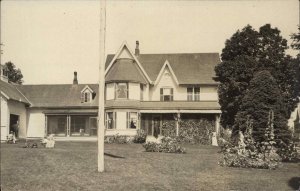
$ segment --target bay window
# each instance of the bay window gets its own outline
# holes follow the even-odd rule
[[[116,98],[119,99],[127,99],[128,97],[128,84],[126,83],[117,83],[116,86]]]

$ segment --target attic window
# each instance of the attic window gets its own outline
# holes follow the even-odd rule
[[[91,102],[91,93],[89,92],[82,92],[81,95],[81,101],[82,103]]]

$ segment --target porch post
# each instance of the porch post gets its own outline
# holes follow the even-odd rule
[[[215,129],[217,136],[219,134],[220,130],[220,114],[215,114]]]
[[[44,137],[47,137],[47,129],[48,131],[47,127],[48,129],[47,124],[47,115],[45,115],[45,126]]]
[[[70,128],[71,124],[70,126],[71,119],[70,121],[70,115],[67,115],[67,137],[71,136],[70,135]]]

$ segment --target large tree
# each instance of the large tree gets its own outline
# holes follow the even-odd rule
[[[298,26],[298,33],[291,34],[293,35],[291,37],[293,41],[291,47],[292,45],[292,48],[296,50],[300,50],[300,26]],[[300,53],[298,54],[299,56],[300,54]]]
[[[287,126],[285,114],[286,110],[285,105],[283,101],[279,87],[275,79],[268,70],[263,70],[255,73],[253,78],[250,82],[246,95],[242,98],[242,102],[239,110],[236,116],[235,123],[234,125],[237,130],[245,131],[247,127],[247,121],[249,118],[252,122],[253,130],[253,137],[256,142],[261,142],[265,141],[265,133],[268,126],[268,122],[269,112],[272,110],[274,114],[274,127],[275,139],[279,143],[282,141],[288,143],[290,138],[290,134]]]
[[[270,24],[266,24],[257,31],[249,25],[238,31],[229,39],[226,42],[221,55],[223,61],[215,68],[216,74],[216,80],[220,82],[219,91],[219,98],[222,112],[221,123],[223,127],[233,128],[235,122],[235,118],[238,112],[241,108],[242,100],[249,88],[249,84],[255,73],[264,70],[269,71],[278,85],[283,102],[286,106],[284,114],[285,118],[289,117],[291,111],[294,109],[297,102],[297,86],[299,82],[295,74],[295,64],[293,64],[291,57],[285,55],[285,50],[288,48],[286,39],[282,38],[280,31],[276,28],[272,28]]]
[[[23,79],[23,76],[20,69],[17,69],[15,65],[11,62],[10,61],[6,63],[5,62],[5,66],[8,78],[9,81],[12,82],[19,84],[22,84],[23,82],[22,77]]]

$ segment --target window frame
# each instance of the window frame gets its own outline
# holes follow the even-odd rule
[[[198,86],[194,86],[192,87],[187,87],[187,101],[200,101],[200,96],[201,88]],[[191,90],[193,91],[188,91]],[[200,91],[195,91],[198,90]]]
[[[129,96],[129,86],[128,88],[129,84],[125,82],[117,82],[119,83],[115,83],[115,99],[119,99],[121,100],[124,99],[122,100],[126,99],[130,99],[128,98]],[[126,90],[125,88],[126,94],[126,98],[122,98],[118,97],[118,92],[119,84],[125,84],[126,86]]]
[[[127,111],[127,129],[132,129],[134,130],[138,129],[139,120],[138,117],[138,112],[133,112],[129,111],[128,113]],[[131,114],[132,114],[135,113],[136,115],[135,128],[131,128]]]
[[[112,130],[116,129],[115,120],[115,112],[110,111],[110,112],[105,112],[105,128],[108,130]],[[108,123],[109,121],[108,117],[109,119],[109,113],[111,114],[111,120],[110,118],[111,122],[110,121],[111,125],[111,128],[107,128],[109,127]]]
[[[169,101],[174,101],[174,98],[173,100],[174,96],[174,91],[173,89],[175,88],[169,87],[163,87],[161,88],[160,89],[160,101],[168,102]],[[169,89],[170,93],[171,94],[167,95],[164,94],[165,90],[166,90]],[[169,96],[169,100],[167,100],[166,101],[165,96]]]

